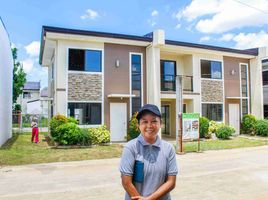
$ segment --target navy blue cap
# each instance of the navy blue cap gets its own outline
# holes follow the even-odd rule
[[[148,111],[161,118],[161,114],[157,106],[152,104],[145,104],[139,111],[136,117],[137,120],[139,120],[144,112],[147,111]]]

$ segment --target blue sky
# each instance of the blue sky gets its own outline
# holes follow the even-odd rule
[[[18,48],[18,59],[22,62],[27,75],[27,81],[41,81],[42,88],[47,85],[47,70],[38,65],[38,59],[41,31],[42,25],[88,30],[127,34],[134,35],[143,35],[157,29],[165,29],[166,39],[234,48],[244,49],[262,46],[268,46],[268,0],[158,0],[136,0],[131,1],[127,0],[123,1],[115,0],[49,0],[44,1],[36,0],[10,0],[1,2],[0,15],[8,31],[12,44]]]

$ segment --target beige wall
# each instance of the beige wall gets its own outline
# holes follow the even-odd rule
[[[68,73],[72,73],[73,72],[68,72],[68,49],[70,48],[85,49],[92,49],[103,50],[104,48],[104,44],[102,43],[70,40],[58,40],[55,55],[56,60],[55,61],[55,81],[56,79],[55,86],[55,90],[56,90],[55,94],[54,99],[56,103],[54,108],[55,114],[58,113],[62,114],[67,115],[67,100],[68,92],[67,87],[68,77]]]
[[[107,95],[112,94],[130,94],[130,76],[129,78],[130,72],[130,53],[141,53],[143,58],[143,102],[146,103],[146,97],[147,99],[146,92],[146,61],[145,63],[146,55],[146,51],[145,47],[132,46],[128,45],[106,44],[104,46],[104,61],[105,65],[104,70],[104,108],[105,124],[110,128],[110,102],[127,102],[127,109],[128,111],[127,116],[129,121],[129,112],[130,114],[129,98],[108,98]],[[115,62],[117,59],[121,62],[119,67],[115,67]]]

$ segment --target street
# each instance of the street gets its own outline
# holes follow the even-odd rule
[[[190,153],[182,155],[177,155],[177,160],[179,164],[180,173],[177,179],[177,183],[176,187],[172,192],[172,199],[177,200],[184,200],[188,199],[195,200],[255,200],[261,200],[268,199],[268,146],[216,151],[209,151],[201,153]],[[65,199],[96,200],[115,200],[124,199],[124,193],[120,181],[120,175],[118,170],[119,158],[110,159],[70,162],[40,164],[17,166],[8,166],[0,169],[0,200],[31,200],[38,199],[42,200],[47,199],[61,200]]]

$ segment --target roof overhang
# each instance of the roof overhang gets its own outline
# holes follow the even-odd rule
[[[231,51],[231,49],[223,48],[210,48],[212,49],[206,48],[202,48],[202,46],[195,47],[189,46],[182,46],[170,44],[165,44],[165,45],[161,47],[161,53],[165,52],[170,53],[190,55],[197,54],[204,54],[217,55],[242,58],[249,59],[257,58],[255,57],[258,55],[247,54],[242,51],[236,50],[238,51]]]

